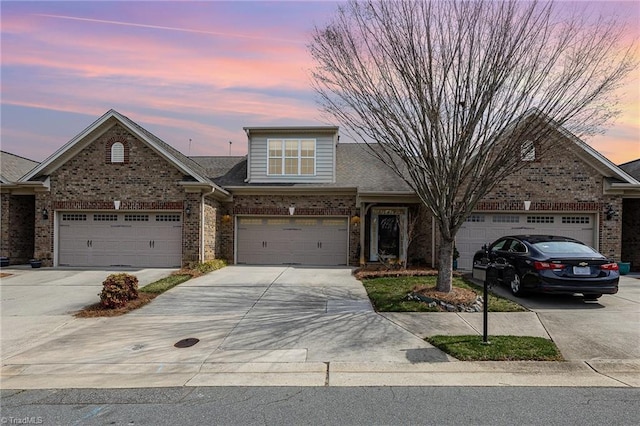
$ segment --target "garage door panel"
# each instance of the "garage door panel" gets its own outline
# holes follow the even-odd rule
[[[80,266],[122,266],[145,267],[179,267],[182,259],[182,224],[181,213],[145,213],[127,212],[110,213],[88,212],[86,213],[63,213],[59,214],[58,239],[58,261],[59,265]]]
[[[458,265],[460,269],[468,270],[472,268],[473,255],[481,248],[483,244],[488,244],[503,236],[510,235],[542,234],[559,235],[574,238],[594,247],[595,233],[595,215],[591,214],[567,212],[559,214],[555,213],[473,213],[460,229],[456,238],[456,246],[460,254]]]
[[[347,239],[348,231],[346,218],[322,218],[306,217],[284,218],[270,218],[242,217],[238,219],[237,238],[237,263],[256,264],[291,264],[314,265],[345,265],[347,260]]]

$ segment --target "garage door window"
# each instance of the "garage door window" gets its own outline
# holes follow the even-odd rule
[[[572,216],[570,217],[562,217],[562,223],[565,224],[589,224],[591,219],[587,216]]]
[[[149,221],[149,215],[145,214],[126,214],[125,217],[125,221],[133,221],[137,222],[146,221],[144,222]]]
[[[160,214],[155,217],[156,222],[179,222],[181,218],[179,214]]]
[[[554,217],[552,216],[528,216],[527,219],[527,223],[554,223]]]
[[[485,222],[485,218],[484,215],[470,215],[466,220],[466,222]]]
[[[87,215],[85,214],[74,214],[66,213],[62,215],[62,220],[65,221],[86,221],[87,219]]]
[[[94,214],[93,216],[93,220],[96,221],[117,221],[119,217],[115,214]]]
[[[493,217],[493,222],[496,223],[519,223],[519,216],[505,215],[496,215],[494,216]]]

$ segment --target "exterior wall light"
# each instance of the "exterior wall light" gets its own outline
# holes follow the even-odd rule
[[[42,211],[42,219],[44,220],[48,220],[49,218],[49,213],[47,209],[45,208],[43,208]]]
[[[224,223],[228,223],[232,221],[230,220],[232,219],[230,215],[228,214],[226,214],[222,216],[222,220]]]
[[[351,217],[351,223],[352,225],[356,225],[360,223],[360,217],[357,215],[353,215],[355,216]]]
[[[295,206],[293,205],[289,207],[289,213],[291,216],[294,215],[295,211]]]
[[[187,205],[185,209],[186,216],[189,217],[190,217],[191,213],[191,209],[190,205]]]
[[[613,208],[612,205],[609,204],[605,212],[606,220],[612,220],[615,215],[616,217],[617,213]]]

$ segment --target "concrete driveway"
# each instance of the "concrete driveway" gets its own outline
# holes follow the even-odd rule
[[[563,363],[458,362],[423,341],[414,325],[440,328],[439,334],[457,334],[461,330],[477,330],[479,314],[464,319],[462,314],[411,314],[412,324],[381,316],[373,311],[362,285],[352,277],[350,269],[231,266],[185,283],[158,297],[149,305],[121,317],[89,319],[74,319],[69,313],[97,300],[101,281],[111,271],[25,270],[2,280],[2,363],[0,389],[258,385],[273,386],[464,385],[640,386],[640,365],[639,361],[610,364],[580,361]],[[537,312],[505,317],[497,322],[499,330],[517,330],[522,333],[545,334]],[[134,272],[143,284],[168,274],[168,270],[143,270]],[[200,339],[195,345],[185,348],[176,348],[174,343],[187,338]],[[577,329],[569,315],[566,329]],[[464,327],[455,327],[456,320],[464,323]],[[627,311],[617,319],[630,318]]]
[[[0,329],[0,353],[3,360],[27,349],[36,346],[60,333],[67,333],[79,328],[83,328],[101,320],[77,319],[71,315],[86,306],[99,301],[99,294],[102,289],[102,283],[109,274],[123,271],[105,270],[85,270],[68,268],[56,269],[50,268],[34,269],[22,267],[3,268],[2,272],[10,275],[0,279],[1,310]],[[168,269],[133,269],[125,271],[137,276],[141,287],[168,275],[174,270]]]
[[[181,371],[177,382],[186,382],[205,366],[244,363],[293,363],[303,369],[321,369],[319,378],[324,381],[324,370],[328,362],[388,362],[403,363],[456,361],[416,336],[374,312],[363,287],[351,274],[351,269],[231,266],[205,276],[190,280],[156,298],[151,304],[120,317],[89,319],[74,319],[68,313],[96,300],[100,286],[82,286],[95,281],[101,283],[101,275],[90,272],[46,270],[36,273],[30,272],[3,280],[3,348],[2,359],[4,375],[12,379],[25,374],[42,385],[52,374],[58,378],[68,371],[71,382],[76,374],[115,371],[119,374],[151,368],[166,372]],[[188,338],[200,339],[198,343],[188,348],[175,348],[176,342]],[[28,335],[29,344],[22,344],[20,335]],[[5,329],[13,328],[5,340]],[[27,294],[34,294],[36,300],[30,300]]]
[[[513,297],[505,287],[496,288],[496,292],[514,300],[536,313],[542,324],[559,348],[567,360],[636,360],[640,359],[640,274],[632,276],[621,276],[618,293],[614,295],[604,295],[596,302],[584,302],[580,296],[531,294],[527,297]]]

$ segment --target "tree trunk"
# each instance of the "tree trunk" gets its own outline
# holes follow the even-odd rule
[[[450,292],[452,289],[452,274],[453,252],[453,247],[454,241],[445,239],[443,236],[440,239],[438,269],[437,290],[443,292]]]

